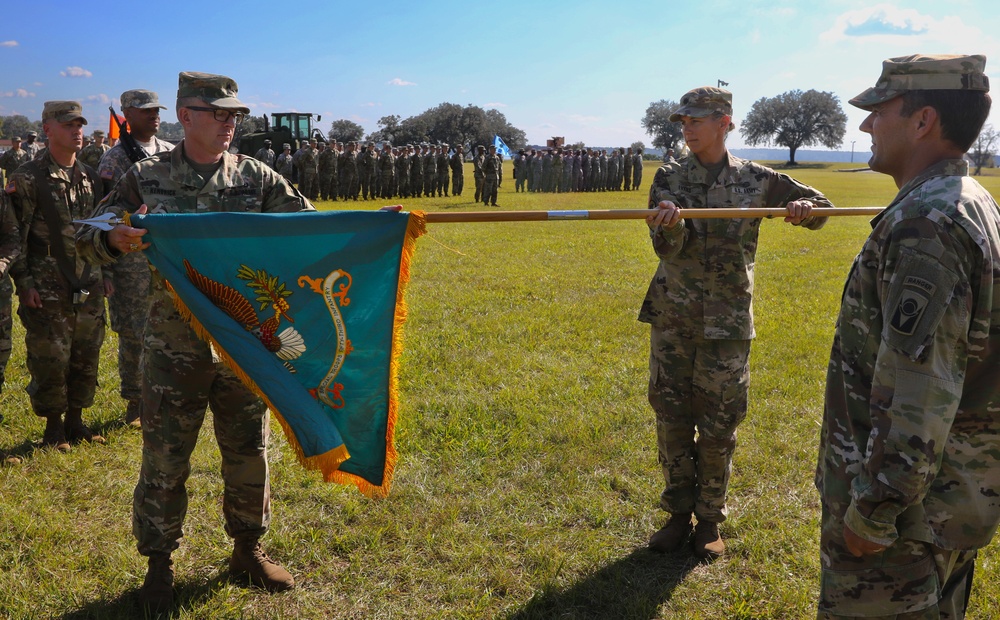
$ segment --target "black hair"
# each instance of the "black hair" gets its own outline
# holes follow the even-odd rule
[[[908,117],[921,108],[929,106],[935,109],[939,116],[943,137],[965,152],[970,149],[980,132],[989,114],[991,106],[991,98],[987,92],[971,90],[912,90],[901,95],[903,103],[900,112],[901,116]]]

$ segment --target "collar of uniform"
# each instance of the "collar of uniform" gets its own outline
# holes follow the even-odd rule
[[[707,170],[694,154],[689,154],[685,159],[687,177],[689,181],[699,183],[704,185],[708,174]],[[736,159],[727,149],[725,154],[726,162],[724,167],[720,172],[717,182],[724,185],[732,183],[736,181],[739,167]]]
[[[963,159],[946,159],[935,163],[923,170],[901,188],[891,203],[882,211],[873,218],[870,223],[873,228],[907,196],[918,187],[933,177],[958,176],[968,176],[969,166],[967,161]]]
[[[72,167],[72,172],[68,173],[63,167],[56,162],[52,156],[51,151],[47,151],[44,156],[44,166],[50,177],[63,182],[67,182],[72,186],[79,185],[82,181],[85,174],[82,164],[77,157]]]
[[[207,179],[203,187],[197,188],[200,192],[212,192],[236,186],[233,180],[236,176],[236,156],[227,151],[222,153],[222,163],[212,176]],[[184,139],[170,152],[170,161],[171,165],[170,180],[180,186],[193,187],[189,182],[189,172],[190,168],[184,158]]]

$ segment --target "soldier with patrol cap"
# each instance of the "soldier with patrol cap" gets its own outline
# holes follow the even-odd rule
[[[885,59],[877,84],[850,100],[850,104],[870,112],[859,128],[872,136],[871,170],[891,176],[900,192],[872,222],[872,230],[848,274],[829,363],[816,483],[822,502],[819,618],[964,618],[971,590],[977,550],[989,544],[1000,522],[1000,389],[1000,208],[990,193],[971,177],[964,157],[981,130],[991,108],[985,56],[915,55]]]
[[[34,159],[37,155],[45,146],[36,140],[38,135],[36,131],[33,130],[26,133],[26,138],[22,146],[27,153],[28,153],[29,159]]]
[[[111,327],[118,335],[118,371],[120,379],[120,395],[126,402],[124,420],[133,428],[141,425],[142,340],[145,328],[149,300],[150,272],[147,261],[140,253],[123,255],[112,264],[105,267],[105,276],[110,279],[112,286],[108,301],[108,311]],[[160,109],[167,109],[159,102],[157,92],[141,89],[124,91],[120,97],[120,105],[129,129],[129,134],[139,149],[138,157],[142,158],[172,150],[173,144],[156,137],[160,124]],[[122,139],[100,159],[98,170],[107,194],[133,163]]]
[[[110,148],[105,142],[105,132],[101,130],[95,130],[92,135],[93,137],[93,142],[81,150],[76,158],[82,163],[96,170],[101,158]]]
[[[274,167],[275,170],[288,181],[292,182],[294,175],[294,161],[290,143],[283,143],[282,148],[282,153],[278,155]]]
[[[73,240],[74,220],[88,217],[101,198],[101,183],[95,172],[79,162],[77,156],[86,122],[80,103],[73,101],[46,101],[42,113],[43,129],[50,141],[45,154],[21,166],[12,176],[4,191],[12,204],[20,231],[21,253],[10,269],[20,301],[18,314],[24,327],[27,364],[31,379],[27,389],[35,415],[47,419],[42,444],[64,452],[70,451],[70,442],[86,441],[104,443],[103,437],[91,431],[82,420],[82,411],[93,404],[97,382],[99,355],[105,332],[104,300],[106,285],[100,269],[92,269],[78,253]]]
[[[12,143],[12,147],[0,155],[0,167],[3,171],[5,180],[8,180],[13,172],[22,164],[30,160],[31,158],[27,151],[21,147],[22,140],[18,135],[11,139]]]
[[[272,148],[272,139],[265,139],[262,146],[254,155],[255,158],[266,164],[273,169],[275,168],[275,161],[276,155]]]
[[[692,512],[697,517],[693,545],[698,558],[715,558],[726,549],[717,526],[728,516],[726,502],[737,428],[747,413],[750,344],[755,335],[752,312],[754,262],[761,219],[684,219],[684,209],[774,207],[787,207],[786,223],[815,230],[827,219],[809,215],[814,206],[833,207],[819,191],[763,166],[731,155],[724,140],[732,129],[732,93],[721,88],[703,87],[686,92],[669,121],[679,123],[693,155],[676,163],[663,165],[657,172],[649,192],[647,225],[659,264],[642,305],[638,319],[651,325],[650,374],[647,397],[655,413],[659,455],[665,487],[660,500],[661,508],[672,515],[665,526],[652,535],[648,545],[653,551],[670,552],[685,546],[692,531]]]
[[[200,338],[176,309],[163,278],[154,271],[144,351],[142,431],[143,441],[142,465],[133,501],[133,529],[139,553],[148,557],[148,571],[138,596],[148,608],[164,609],[173,606],[173,552],[179,545],[187,502],[186,481],[190,473],[190,458],[210,402],[213,412],[215,433],[222,457],[224,496],[222,504],[226,533],[236,541],[229,563],[230,573],[270,592],[294,587],[292,575],[267,557],[259,542],[270,526],[270,493],[267,451],[269,419],[265,404],[246,387],[225,363],[214,360],[210,346]],[[241,211],[280,212],[312,210],[312,206],[290,183],[257,159],[228,152],[236,127],[250,110],[237,97],[237,82],[225,76],[183,71],[178,78],[176,113],[186,136],[173,151],[150,157],[131,167],[95,214],[143,211],[152,206],[165,213],[183,213]],[[142,238],[146,231],[121,224],[106,232],[90,226],[80,229],[76,244],[92,263],[107,264],[128,253],[137,253],[149,246]]]

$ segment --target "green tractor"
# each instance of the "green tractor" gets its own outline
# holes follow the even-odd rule
[[[284,143],[290,144],[293,153],[310,138],[315,138],[319,141],[326,142],[326,138],[322,131],[312,125],[313,114],[307,113],[291,112],[287,113],[272,113],[269,118],[265,115],[265,131],[261,132],[245,134],[240,137],[238,152],[253,156],[263,146],[266,139],[271,139],[271,147],[276,154],[280,154]],[[317,123],[321,120],[321,116],[317,114],[316,119]]]

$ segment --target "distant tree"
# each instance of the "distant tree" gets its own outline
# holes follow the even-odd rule
[[[397,135],[401,118],[399,115],[389,115],[381,117],[377,122],[379,129],[369,134],[368,139],[375,142],[386,141],[395,144],[397,143]]]
[[[26,116],[20,115],[11,115],[13,116],[0,117],[0,136],[8,139],[17,136],[24,138],[27,132],[33,130],[42,135],[41,130],[41,124],[30,121]]]
[[[975,175],[980,175],[983,166],[990,167],[997,153],[997,142],[1000,135],[992,125],[988,124],[984,126],[969,152],[969,156],[975,166]]]
[[[157,137],[163,140],[176,143],[183,139],[184,135],[183,131],[183,127],[180,122],[161,122],[159,129],[157,133]]]
[[[669,116],[679,107],[679,103],[669,100],[661,100],[650,104],[641,123],[647,134],[653,137],[652,146],[663,149],[674,148],[683,140],[680,122],[670,122]]]
[[[644,143],[640,141],[636,141],[630,145],[633,151],[633,152],[637,152],[639,150],[645,150],[646,147],[645,147]]]
[[[574,151],[579,150],[583,150],[585,147],[586,149],[584,141],[580,141],[570,145],[567,145],[564,147]]]
[[[346,119],[332,121],[331,127],[327,134],[329,139],[341,142],[359,141],[364,137],[365,133],[364,128],[357,123]]]
[[[231,147],[238,150],[241,138],[245,135],[265,131],[266,127],[266,122],[264,116],[256,116],[248,115],[241,124],[237,126],[234,135]],[[161,122],[161,130],[163,125]],[[162,131],[157,134],[160,135]]]
[[[762,98],[754,103],[742,124],[740,131],[748,145],[767,144],[772,143],[790,148],[789,164],[795,165],[795,153],[800,147],[819,144],[832,149],[841,145],[846,131],[847,116],[843,111],[836,96],[830,92],[792,90],[772,98]]]

